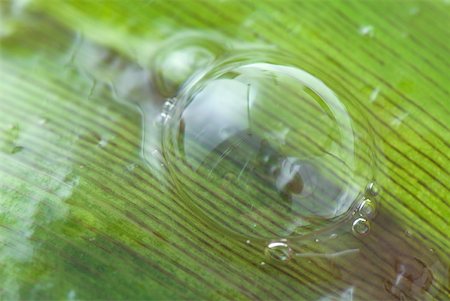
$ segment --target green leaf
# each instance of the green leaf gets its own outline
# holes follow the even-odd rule
[[[447,1],[278,1],[135,1],[38,1],[2,1],[0,27],[0,300],[100,299],[193,300],[395,300],[401,296],[423,300],[446,300],[450,293],[449,267],[450,231],[449,176],[450,58],[446,41],[450,40],[450,11]],[[183,36],[199,33],[236,50],[270,47],[276,52],[294,54],[298,65],[318,76],[341,97],[354,100],[364,113],[354,118],[357,123],[371,122],[378,155],[382,155],[377,167],[377,180],[381,188],[378,213],[367,237],[355,238],[349,230],[325,242],[308,237],[295,244],[297,254],[289,263],[281,264],[267,259],[263,244],[229,235],[202,218],[163,175],[162,169],[148,162],[155,121],[164,100],[154,92],[154,56],[160,48]],[[228,217],[223,204],[215,204],[218,220]],[[395,284],[403,268],[407,270],[400,285]],[[193,184],[190,189],[202,190]]]

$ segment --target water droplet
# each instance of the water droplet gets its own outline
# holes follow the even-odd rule
[[[379,187],[378,186],[375,182],[372,182],[368,184],[366,188],[366,195],[370,197],[377,197],[379,195],[380,191]]]
[[[338,235],[336,233],[332,233],[329,237],[330,239],[334,239],[337,238]]]
[[[372,219],[375,217],[377,209],[376,211],[376,208],[375,203],[369,199],[363,199],[358,207],[358,213],[363,217],[368,219]]]
[[[369,98],[370,102],[375,102],[378,97],[380,90],[379,88],[375,88],[371,93]]]
[[[103,138],[99,140],[98,145],[99,146],[103,148],[104,146],[105,148],[108,143],[108,140],[107,140]]]
[[[360,35],[369,37],[373,37],[374,35],[375,28],[371,25],[362,25],[358,30],[360,34]]]
[[[178,189],[206,220],[213,223],[222,220],[221,229],[246,238],[251,237],[269,239],[303,235],[335,224],[346,219],[374,174],[370,165],[362,160],[373,152],[370,142],[372,138],[367,131],[368,127],[353,122],[351,113],[363,114],[346,100],[341,100],[323,81],[298,67],[293,59],[286,55],[281,55],[260,51],[231,56],[219,61],[203,74],[190,80],[184,87],[167,116],[162,133],[162,148],[170,176]],[[367,137],[366,143],[362,143],[360,137]],[[219,202],[221,211],[216,210]],[[198,185],[203,189],[193,189]]]
[[[172,109],[173,109],[174,105],[174,104],[176,100],[175,98],[169,98],[163,105],[162,111],[167,114],[169,114]]]
[[[391,120],[390,124],[394,127],[398,127],[403,123],[404,119],[408,117],[409,116],[409,112],[404,112],[397,115]]]
[[[130,172],[134,171],[134,170],[137,166],[137,164],[136,163],[132,163],[128,165],[127,165],[126,169]]]
[[[223,46],[223,38],[221,43],[217,36],[192,32],[185,32],[176,35],[165,42],[156,54],[154,58],[154,65],[153,70],[155,81],[159,90],[162,95],[167,97],[176,95],[179,88],[191,75],[210,64],[224,51]]]
[[[264,262],[260,262],[260,265],[263,266],[267,263]]]
[[[246,240],[246,243],[249,244],[252,242],[250,240]]]
[[[272,242],[266,247],[265,254],[270,258],[274,260],[282,262],[286,262],[290,260],[293,256],[293,252],[291,248],[286,244],[288,243],[280,242]]]
[[[353,222],[352,226],[352,230],[355,235],[360,236],[365,236],[369,234],[370,230],[370,222],[364,218],[358,218]]]

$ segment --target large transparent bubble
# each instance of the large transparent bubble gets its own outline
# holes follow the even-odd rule
[[[334,225],[349,218],[369,182],[373,179],[372,148],[369,131],[355,103],[346,100],[335,93],[320,79],[296,66],[289,58],[271,54],[255,56],[248,54],[223,60],[188,83],[174,101],[174,106],[167,114],[163,134],[163,152],[170,175],[181,197],[207,222],[229,233],[250,238],[271,239],[306,235]],[[359,115],[359,122],[355,122],[355,114]]]

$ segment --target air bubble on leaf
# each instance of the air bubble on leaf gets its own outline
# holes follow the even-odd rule
[[[378,97],[380,92],[380,88],[377,88],[373,89],[371,93],[369,98],[370,102],[374,102],[376,101]]]
[[[368,196],[377,197],[379,195],[380,191],[380,190],[376,182],[371,182],[367,185],[366,189],[366,193]]]
[[[372,219],[375,217],[376,213],[376,206],[374,202],[369,199],[363,199],[358,207],[358,213],[363,217],[368,219]]]
[[[153,61],[153,74],[156,85],[162,95],[168,97],[175,96],[180,87],[190,76],[209,65],[219,56],[224,52],[223,43],[220,38],[212,34],[192,32],[183,32],[174,36],[163,43],[155,55]]]
[[[273,260],[281,262],[285,262],[289,261],[292,257],[293,256],[293,252],[292,250],[287,243],[283,242],[272,242],[266,247],[265,252],[266,256]]]
[[[341,97],[319,78],[300,68],[296,59],[270,52],[259,51],[243,53],[222,59],[184,84],[170,110],[163,112],[165,120],[162,132],[162,148],[170,178],[180,194],[200,216],[230,234],[248,238],[267,239],[302,236],[328,227],[332,227],[347,219],[374,175],[371,159],[373,155],[372,134],[367,130],[370,126],[353,122],[353,116],[363,114],[356,103]]]
[[[99,140],[98,145],[99,146],[103,148],[107,146],[108,142],[108,140],[103,138]]]
[[[363,25],[359,27],[358,31],[360,35],[369,37],[373,37],[374,35],[375,30],[373,26],[371,25]]]
[[[353,234],[357,236],[365,236],[369,234],[370,230],[370,223],[367,219],[363,218],[357,218],[357,219],[353,221],[352,228]]]

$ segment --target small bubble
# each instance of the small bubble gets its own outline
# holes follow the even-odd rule
[[[363,217],[364,217],[368,219],[372,219],[375,217],[376,213],[376,208],[375,203],[368,199],[364,199],[360,204],[358,208],[358,213]]]
[[[314,241],[317,243],[321,242],[320,241],[317,237]]]
[[[277,261],[285,262],[289,261],[292,257],[293,253],[292,249],[289,247],[287,243],[281,242],[275,242],[271,243],[266,247],[265,254],[270,258]]]
[[[380,92],[380,88],[377,88],[373,89],[371,93],[369,98],[370,102],[375,102],[378,97],[378,96]]]
[[[136,163],[132,163],[128,165],[127,165],[126,169],[130,172],[131,172],[136,168],[137,164]]]
[[[404,112],[402,113],[397,115],[391,120],[390,124],[395,127],[398,127],[403,123],[404,119],[408,117],[409,116],[409,112]]]
[[[372,37],[374,36],[374,27],[371,25],[362,25],[358,30],[359,34],[363,36]]]
[[[246,240],[246,243],[249,244],[252,242],[250,240]]]
[[[368,184],[366,188],[366,194],[369,196],[375,197],[379,195],[380,190],[378,186],[375,182],[372,182]]]
[[[263,266],[267,263],[264,262],[260,262],[260,265]]]
[[[157,117],[156,122],[156,124],[160,125],[164,125],[171,117],[170,115],[165,112],[163,112]]]
[[[106,147],[107,143],[108,145],[108,140],[102,138],[98,143],[98,146],[103,147],[101,148]]]
[[[354,235],[361,236],[365,236],[369,233],[370,229],[370,222],[364,218],[358,218],[353,222],[352,226],[352,230],[354,234]]]
[[[193,32],[185,33],[177,35],[166,41],[161,47],[155,56],[153,72],[158,89],[163,96],[172,96],[176,95],[179,88],[189,77],[199,70],[207,66],[216,59],[219,54],[223,52],[223,48],[216,38],[216,37]]]

